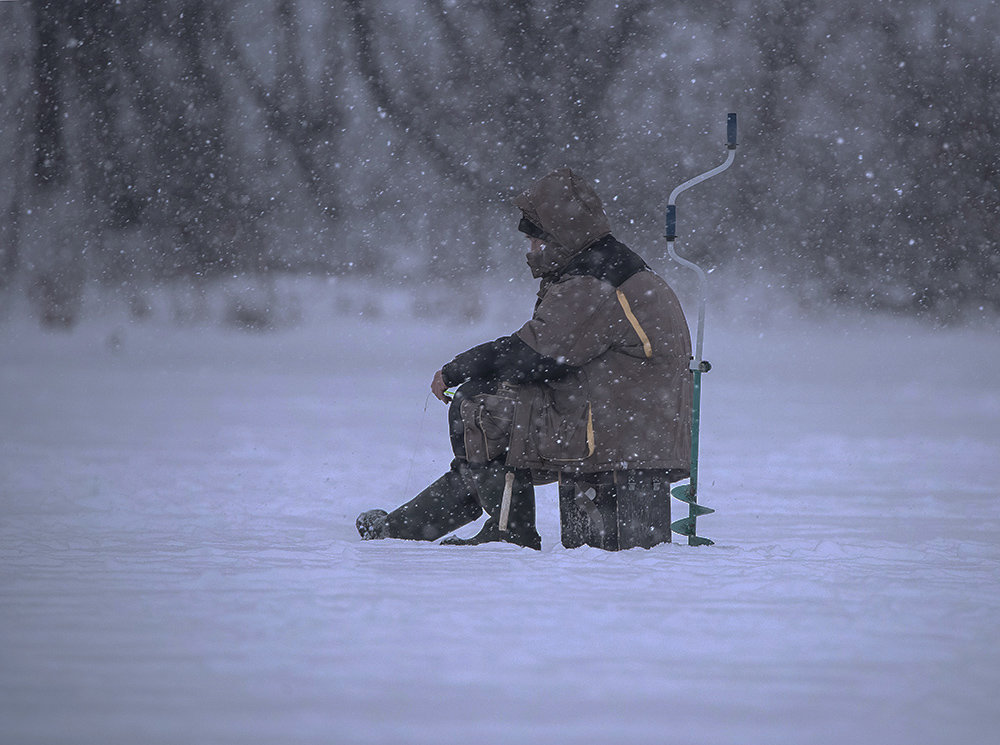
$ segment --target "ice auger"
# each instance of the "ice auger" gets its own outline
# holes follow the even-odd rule
[[[729,113],[727,117],[727,158],[723,164],[681,184],[671,193],[666,210],[666,238],[670,257],[682,265],[696,272],[699,278],[700,298],[694,355],[689,367],[693,375],[693,391],[691,429],[691,462],[689,483],[673,488],[671,492],[673,497],[688,504],[688,516],[671,523],[671,531],[688,537],[688,546],[713,545],[712,540],[696,535],[696,517],[713,513],[713,509],[701,505],[697,502],[701,382],[701,375],[711,369],[711,365],[703,359],[703,347],[705,312],[707,301],[707,276],[704,270],[696,264],[679,256],[675,251],[676,231],[676,200],[682,192],[728,169],[734,161],[737,144],[737,114]]]

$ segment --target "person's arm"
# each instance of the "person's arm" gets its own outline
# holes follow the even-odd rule
[[[540,354],[530,347],[517,335],[510,335],[477,346],[460,354],[442,368],[442,380],[447,388],[470,380],[493,377],[514,383],[537,382],[556,379],[565,375],[575,368],[556,359]]]

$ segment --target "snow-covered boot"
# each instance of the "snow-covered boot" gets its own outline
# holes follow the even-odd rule
[[[385,510],[379,509],[374,509],[363,512],[359,515],[356,521],[356,526],[360,535],[363,540],[371,540],[385,538],[386,523],[388,514]]]
[[[503,541],[537,550],[541,550],[541,539],[535,527],[535,506],[534,489],[530,472],[525,470],[515,471],[512,486],[510,508],[506,533],[500,531],[499,520],[506,477],[509,471],[497,462],[474,470],[478,499],[490,516],[477,535],[466,539],[451,535],[441,543],[448,545],[478,545],[489,542]]]

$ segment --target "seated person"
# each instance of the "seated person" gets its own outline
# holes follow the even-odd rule
[[[601,201],[592,185],[565,167],[546,175],[513,201],[522,212],[518,229],[531,240],[527,262],[540,287],[532,318],[513,334],[479,345],[457,356],[434,374],[431,389],[437,398],[450,405],[449,418],[454,459],[448,472],[395,511],[369,510],[358,517],[357,527],[363,539],[396,538],[433,541],[489,513],[479,534],[469,539],[447,538],[445,543],[471,545],[501,540],[536,549],[542,544],[535,527],[534,484],[549,482],[561,477],[643,469],[662,470],[670,481],[686,478],[690,467],[692,378],[689,368],[691,345],[687,322],[675,293],[639,256],[613,237]],[[446,392],[458,385],[453,401]]]

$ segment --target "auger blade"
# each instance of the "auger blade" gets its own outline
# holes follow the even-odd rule
[[[691,489],[690,484],[685,484],[680,486],[674,487],[671,491],[672,496],[680,501],[687,503],[691,503],[694,499],[691,495]]]
[[[688,504],[692,515],[696,517],[713,513],[715,510],[696,503],[690,492],[690,485],[684,485],[675,488],[671,491],[672,495],[677,499]]]
[[[695,523],[693,517],[686,517],[670,523],[670,529],[679,535],[683,535],[687,536],[689,546],[714,546],[716,542],[694,534],[695,532]]]
[[[671,530],[678,534],[688,536],[694,536],[696,531],[695,520],[693,517],[685,517],[671,523]]]
[[[714,542],[709,539],[695,535],[696,528],[694,517],[687,517],[673,522],[670,529],[674,532],[688,537],[688,544],[693,546],[710,545],[714,545]]]

